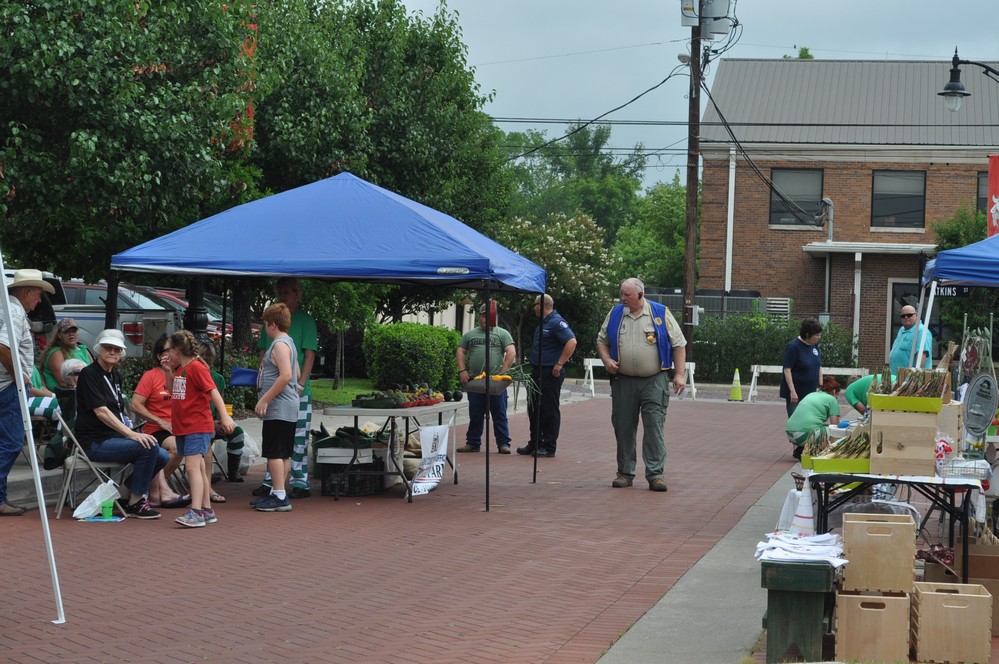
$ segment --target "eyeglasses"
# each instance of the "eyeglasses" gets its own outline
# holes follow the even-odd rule
[[[905,319],[913,317],[917,314],[913,313],[903,313],[902,315],[901,313],[901,318]]]
[[[112,354],[119,354],[123,353],[124,349],[116,346],[107,346],[105,345],[101,347],[103,351]]]

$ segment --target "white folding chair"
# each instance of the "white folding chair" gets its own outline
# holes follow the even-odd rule
[[[60,519],[63,508],[68,501],[70,506],[75,509],[77,498],[85,491],[96,483],[101,483],[111,480],[120,485],[132,467],[132,463],[108,462],[95,462],[91,461],[71,430],[60,415],[59,420],[62,426],[64,435],[70,440],[71,449],[67,455],[63,468],[63,474],[62,485],[57,504],[56,519]],[[77,472],[89,472],[87,485],[77,488]],[[128,517],[120,501],[116,501],[116,507],[123,517]]]

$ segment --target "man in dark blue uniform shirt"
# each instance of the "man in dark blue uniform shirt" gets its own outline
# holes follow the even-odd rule
[[[551,457],[555,455],[560,427],[560,395],[565,376],[564,367],[573,354],[578,342],[567,322],[554,310],[552,298],[546,294],[543,298],[544,305],[542,310],[542,296],[537,297],[534,306],[536,315],[543,321],[535,333],[530,359],[533,379],[540,388],[541,396],[529,395],[528,406],[531,439],[528,444],[517,449],[517,453],[523,455],[534,454],[539,457]]]

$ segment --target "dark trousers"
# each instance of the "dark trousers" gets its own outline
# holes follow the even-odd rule
[[[553,367],[549,366],[543,367],[533,366],[532,371],[532,377],[541,390],[541,396],[529,394],[528,403],[528,409],[530,424],[530,441],[529,445],[533,448],[544,449],[555,453],[560,429],[560,395],[565,376],[564,368],[557,379],[551,375]]]

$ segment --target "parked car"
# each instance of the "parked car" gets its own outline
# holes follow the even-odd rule
[[[119,285],[117,305],[120,317],[126,314],[138,315],[139,326],[122,322],[120,327],[130,343],[140,346],[144,352],[150,350],[157,339],[163,334],[169,334],[183,327],[182,315],[160,298],[150,294],[140,292],[126,285]],[[62,288],[67,303],[76,307],[86,306],[99,307],[103,311],[107,298],[107,285],[103,283],[88,284],[78,280],[62,281]],[[91,344],[84,337],[81,331],[81,342]],[[100,320],[98,333],[103,325],[103,316]],[[82,327],[84,322],[73,316]],[[62,318],[72,314],[57,316]]]
[[[225,303],[221,296],[210,293],[204,293],[204,306],[209,316],[210,326],[214,324],[216,329],[215,337],[221,328]],[[164,299],[172,301],[180,305],[186,311],[188,303],[185,290],[161,287],[147,287],[146,289],[150,290]],[[232,322],[233,314],[230,302],[226,317],[226,337],[232,337]],[[250,327],[252,335],[258,335],[263,327],[259,320],[251,320]]]

